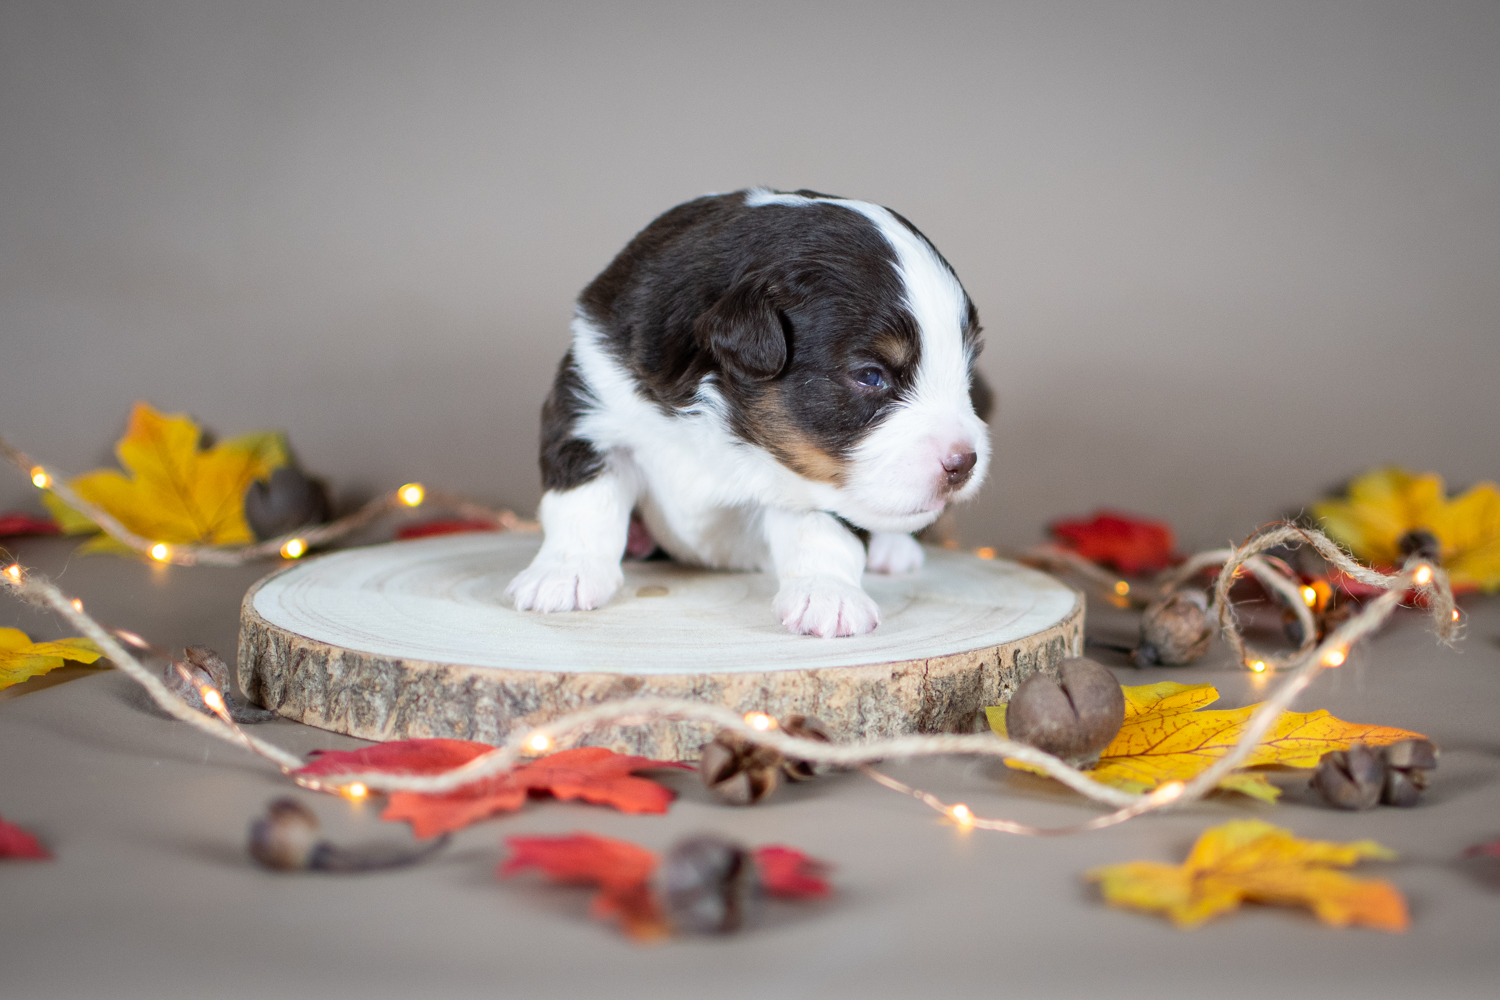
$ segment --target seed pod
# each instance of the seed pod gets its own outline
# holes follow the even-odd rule
[[[1059,667],[1060,682],[1042,674],[1035,674],[1023,681],[1006,707],[1006,729],[1010,737],[1074,763],[1096,760],[1118,733],[1123,723],[1125,704],[1121,686],[1111,672],[1090,658],[1066,658]]]
[[[1381,753],[1385,766],[1385,776],[1380,801],[1385,804],[1401,807],[1415,806],[1428,782],[1428,772],[1437,766],[1439,750],[1430,740],[1403,740],[1385,747]]]
[[[203,700],[203,687],[208,686],[218,690],[230,717],[238,724],[253,724],[269,721],[278,717],[275,712],[239,704],[233,694],[227,665],[217,653],[206,647],[187,647],[184,651],[184,659],[168,663],[163,670],[162,678],[167,687],[196,709],[207,714],[216,714]]]
[[[759,905],[758,875],[753,855],[740,845],[713,835],[700,835],[679,841],[664,856],[658,877],[660,896],[668,918],[678,932],[700,934],[723,934],[735,932],[750,921]]]
[[[309,477],[293,464],[274,469],[268,480],[255,480],[248,487],[242,501],[245,518],[258,540],[275,538],[307,526],[323,523],[329,518],[330,506],[326,489],[320,481]]]
[[[1365,745],[1354,743],[1346,751],[1332,751],[1324,754],[1313,775],[1311,785],[1328,805],[1347,810],[1364,810],[1374,807],[1380,799],[1385,777],[1385,766],[1380,756]]]
[[[787,735],[826,743],[831,741],[824,724],[815,717],[796,714],[788,717],[781,723],[781,728]],[[808,761],[784,758],[782,764],[782,776],[793,782],[805,781],[817,776],[821,771],[820,767]]]
[[[1213,626],[1207,614],[1207,596],[1198,590],[1179,590],[1150,604],[1144,611],[1141,623],[1141,642],[1132,655],[1132,661],[1136,666],[1163,665],[1185,665],[1202,656],[1207,649],[1213,634]]]
[[[268,807],[266,816],[254,820],[250,827],[248,849],[253,859],[263,867],[283,871],[303,870],[309,867],[309,862],[319,843],[320,825],[316,815],[293,798],[281,798],[272,802]]]
[[[252,821],[249,832],[248,850],[252,858],[263,867],[279,871],[299,871],[308,870],[343,873],[375,871],[403,867],[417,862],[443,848],[450,838],[447,834],[415,849],[392,844],[371,844],[344,847],[318,838],[320,824],[315,814],[295,799],[284,797],[269,803],[266,815]]]
[[[1403,556],[1408,558],[1415,554],[1435,564],[1441,564],[1441,543],[1429,530],[1417,528],[1404,533],[1398,540],[1398,546]]]
[[[756,744],[732,730],[724,730],[702,749],[699,765],[700,777],[706,787],[725,803],[733,805],[750,805],[768,796],[775,790],[784,759],[780,753],[772,748]]]

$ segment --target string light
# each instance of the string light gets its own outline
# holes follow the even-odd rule
[[[19,585],[22,580],[23,572],[19,563],[12,563],[3,570],[4,575],[15,585]]]
[[[1171,781],[1161,786],[1149,794],[1149,798],[1152,802],[1158,804],[1171,802],[1181,797],[1186,789],[1185,783],[1178,781]]]
[[[964,804],[960,803],[955,805],[950,808],[949,813],[952,819],[962,827],[968,828],[973,826],[975,822],[975,817],[972,811]]]
[[[1327,651],[1322,660],[1326,666],[1333,667],[1337,667],[1343,664],[1346,659],[1346,654],[1345,650],[1338,648]]]
[[[42,466],[35,466],[30,471],[31,479],[34,485],[40,489],[46,489],[51,486],[52,481],[51,477]]]
[[[217,716],[228,725],[235,726],[232,717],[229,713],[222,694],[216,689],[209,685],[202,685],[199,689],[201,698],[206,706]]]
[[[1460,620],[1460,613],[1457,609],[1453,609],[1451,613],[1452,620],[1456,622]]]
[[[74,598],[70,602],[76,611],[82,612],[83,608],[83,603],[80,599]]]
[[[749,712],[744,717],[745,723],[758,731],[764,732],[777,727],[777,721],[768,714],[760,712]]]
[[[1116,594],[1122,597],[1128,595],[1130,591],[1130,586],[1128,582],[1121,580],[1114,583],[1114,590]]]
[[[406,505],[412,507],[420,506],[423,502],[425,497],[425,488],[419,483],[408,483],[399,488],[397,492],[400,501]]]
[[[1425,586],[1433,579],[1433,571],[1431,566],[1424,564],[1416,569],[1413,578],[1414,583],[1419,586]]]
[[[985,546],[976,549],[974,554],[979,558],[985,560],[992,560],[996,558],[996,548]]]
[[[528,738],[526,742],[528,749],[535,753],[543,753],[549,750],[552,746],[552,739],[544,733],[536,733]]]
[[[158,542],[153,545],[149,551],[151,558],[159,562],[168,562],[171,553],[168,545]]]
[[[1309,607],[1315,607],[1318,600],[1318,592],[1313,586],[1304,586],[1301,590],[1302,597],[1305,603]]]
[[[298,538],[293,538],[283,544],[280,551],[283,558],[290,559],[297,559],[304,555],[307,551],[307,545],[304,539]]]
[[[1257,660],[1250,664],[1250,669],[1256,673],[1264,673],[1267,669],[1267,663],[1263,660]]]
[[[359,801],[364,799],[368,796],[369,792],[368,786],[361,782],[354,782],[341,789],[342,794],[353,801]]]

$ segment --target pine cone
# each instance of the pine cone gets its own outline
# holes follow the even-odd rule
[[[1150,604],[1144,611],[1141,623],[1141,642],[1132,655],[1132,661],[1136,666],[1165,665],[1185,665],[1199,658],[1206,652],[1213,633],[1213,626],[1208,617],[1206,594],[1196,590],[1180,590]]]
[[[823,723],[815,717],[796,714],[788,717],[781,725],[783,732],[790,736],[827,743],[832,741]],[[782,764],[782,774],[789,780],[795,782],[808,780],[819,775],[823,768],[808,761],[784,758]]]
[[[724,730],[702,748],[699,766],[700,779],[724,803],[743,806],[753,804],[768,796],[775,790],[784,761],[783,756],[774,749],[754,743],[732,730]]]

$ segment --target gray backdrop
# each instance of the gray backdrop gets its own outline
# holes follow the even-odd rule
[[[308,466],[355,492],[421,479],[529,510],[540,493],[534,460],[537,414],[577,291],[654,214],[695,195],[753,184],[820,189],[890,204],[920,225],[957,267],[989,330],[982,366],[1000,392],[993,480],[962,518],[967,542],[1029,543],[1049,518],[1107,503],[1171,517],[1189,547],[1235,538],[1369,464],[1388,460],[1440,471],[1457,484],[1500,474],[1493,410],[1500,350],[1500,3],[1477,3],[612,3],[42,2],[0,5],[0,432],[72,472],[103,462],[133,399],[191,413],[223,432],[285,426]],[[0,509],[35,502],[22,478],[0,475]]]

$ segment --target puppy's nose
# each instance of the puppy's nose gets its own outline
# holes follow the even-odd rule
[[[946,476],[946,483],[949,489],[955,490],[961,487],[968,479],[977,461],[977,457],[975,451],[962,448],[953,448],[942,463]]]

